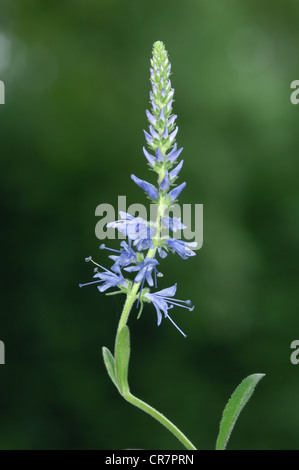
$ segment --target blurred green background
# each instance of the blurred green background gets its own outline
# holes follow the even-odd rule
[[[178,309],[172,317],[188,335],[187,341],[166,321],[156,328],[156,311],[148,305],[138,322],[133,310],[129,323],[132,335],[131,390],[170,417],[200,449],[214,449],[223,406],[238,383],[247,375],[260,371],[266,375],[235,427],[229,449],[299,449],[299,367],[290,363],[290,343],[299,336],[298,288],[299,191],[298,187],[299,107],[290,104],[290,83],[299,77],[298,1],[224,0],[157,1],[83,0],[41,2],[36,0],[0,0],[0,78],[6,84],[6,104],[0,107],[2,264],[0,338],[6,345],[6,366],[0,366],[0,449],[181,449],[181,445],[158,423],[123,401],[107,376],[101,357],[101,346],[112,347],[123,298],[103,296],[94,287],[79,289],[77,283],[90,281],[92,269],[83,259],[90,255],[105,264],[106,253],[97,251],[100,242],[95,235],[95,207],[104,202],[116,205],[118,195],[126,195],[128,203],[147,201],[130,179],[131,172],[144,179],[150,178],[142,152],[149,87],[149,62],[153,41],[165,41],[172,65],[175,106],[179,127],[178,144],[184,146],[184,165],[180,181],[188,181],[179,203],[204,204],[204,244],[196,257],[185,261],[170,255],[163,263],[164,276],[159,285],[160,289],[178,282],[178,298],[191,298],[197,308],[191,313]]]

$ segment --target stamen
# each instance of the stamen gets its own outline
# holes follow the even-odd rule
[[[140,290],[139,298],[138,299],[136,308],[138,308],[140,301],[141,296],[144,284],[147,271],[147,269],[146,269],[142,282],[142,284]]]
[[[172,323],[182,335],[186,338],[187,336],[176,324],[168,314],[166,314],[166,316]]]
[[[195,307],[190,308],[192,307],[188,307],[185,305],[179,304],[179,303],[168,300],[167,301],[167,302],[173,305],[177,305],[179,307],[185,308],[191,312],[194,308]]]
[[[107,272],[111,272],[110,271],[97,263],[90,257],[86,259],[88,259],[88,261],[90,261],[94,264],[102,269]]]
[[[119,250],[112,249],[105,246],[105,244],[101,244],[99,248],[101,250],[106,249],[106,250],[118,253],[121,253],[121,251]]]
[[[174,299],[173,297],[166,296],[162,296],[161,294],[160,298],[161,297],[166,300],[172,302],[174,302],[186,304],[189,306],[191,306],[192,305],[190,300],[186,300],[186,301],[178,299]],[[159,294],[155,294],[157,295],[159,296]]]
[[[80,288],[85,286],[101,282],[103,282],[103,280],[96,280],[98,281],[93,281],[88,283],[80,284],[79,285]]]

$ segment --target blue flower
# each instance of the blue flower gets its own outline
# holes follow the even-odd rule
[[[164,158],[160,150],[160,147],[158,146],[155,153],[156,161],[159,162],[163,162],[164,160]]]
[[[160,247],[159,246],[157,250],[159,255],[162,259],[165,259],[167,256],[167,252],[165,251]]]
[[[152,125],[150,125],[149,128],[151,134],[154,139],[159,139],[160,137],[159,133],[156,131]]]
[[[169,177],[168,175],[168,171],[166,170],[164,179],[162,181],[160,185],[160,190],[167,191],[169,189],[170,183]]]
[[[149,121],[152,125],[156,125],[157,121],[157,119],[147,110],[146,109],[146,114]]]
[[[107,228],[115,228],[119,230],[123,235],[128,237],[129,239],[133,241],[133,244],[136,248],[139,251],[144,249],[153,248],[153,244],[151,240],[156,233],[156,229],[149,226],[148,222],[140,217],[136,218],[125,212],[120,211],[120,215],[121,219],[107,224]]]
[[[179,195],[185,187],[186,186],[186,182],[184,182],[178,186],[171,191],[168,195],[170,198],[172,202],[176,200],[177,199]]]
[[[121,273],[116,274],[96,263],[90,258],[86,258],[86,261],[91,261],[103,270],[103,272],[98,272],[92,277],[100,279],[89,283],[79,284],[79,287],[83,287],[89,285],[102,283],[102,286],[97,286],[100,292],[103,292],[112,287],[119,287],[123,286],[124,287],[128,287],[128,282]]]
[[[155,164],[155,158],[150,154],[149,153],[146,149],[147,148],[143,147],[143,151],[144,155],[145,156],[147,160],[151,167],[152,165],[152,168]]]
[[[109,228],[115,228],[121,233],[125,236],[127,236],[128,229],[130,225],[134,225],[138,223],[136,219],[136,218],[125,212],[121,211],[119,213],[121,219],[118,220],[113,222],[108,223],[107,226]],[[146,221],[143,222],[146,223]]]
[[[157,315],[157,319],[158,327],[161,323],[162,319],[162,311],[165,317],[169,319],[185,338],[186,336],[174,322],[169,315],[167,311],[174,307],[172,306],[177,306],[188,309],[190,312],[195,308],[191,305],[191,301],[189,300],[184,301],[173,298],[176,292],[177,284],[176,284],[168,288],[153,293],[147,292],[142,296],[151,302],[152,302],[156,309]]]
[[[181,219],[176,217],[173,218],[167,217],[166,216],[162,218],[162,223],[164,226],[164,227],[168,228],[174,232],[176,232],[179,230],[187,228],[181,221]]]
[[[164,242],[174,251],[172,252],[177,252],[183,259],[187,259],[188,258],[196,255],[196,253],[195,252],[191,250],[191,248],[195,248],[197,246],[197,242],[186,242],[181,240],[177,240],[172,238],[169,239]]]
[[[109,257],[113,264],[110,270],[106,269],[94,262],[90,257],[86,261],[92,261],[99,268],[92,282],[80,285],[98,284],[99,291],[103,292],[112,287],[119,287],[118,292],[135,293],[137,302],[137,306],[144,301],[153,303],[157,311],[158,325],[161,323],[163,315],[170,320],[181,333],[186,336],[171,319],[168,313],[171,308],[178,306],[191,310],[193,309],[189,300],[185,301],[175,299],[176,285],[153,293],[148,289],[143,289],[145,282],[151,287],[157,288],[157,277],[163,275],[156,270],[159,263],[156,258],[157,254],[162,259],[167,257],[169,250],[185,259],[195,255],[193,249],[198,243],[186,242],[162,235],[165,227],[175,233],[186,227],[178,217],[165,217],[165,212],[176,200],[186,185],[185,181],[177,186],[175,182],[182,168],[184,161],[177,162],[183,148],[178,148],[176,141],[178,130],[176,122],[177,116],[172,114],[174,91],[171,85],[170,76],[171,67],[164,44],[158,41],[154,45],[151,62],[150,77],[151,86],[150,97],[151,109],[145,111],[150,126],[144,133],[149,151],[143,146],[143,152],[151,170],[157,174],[158,181],[156,186],[132,174],[131,178],[147,195],[158,206],[156,223],[152,224],[140,217],[135,217],[125,212],[120,211],[120,219],[107,224],[108,228],[116,229],[128,239],[121,242],[119,249],[115,250],[102,244],[99,248],[110,251]],[[134,277],[134,282],[124,278],[124,272],[132,273]],[[149,250],[147,254],[140,252],[144,250]]]
[[[169,152],[166,156],[167,161],[171,162],[172,163],[177,159],[183,150],[183,147],[178,150],[177,149],[177,145],[176,143],[170,153]]]
[[[159,195],[159,194],[156,188],[151,184],[145,181],[140,179],[134,175],[132,173],[131,177],[134,182],[142,189],[147,193],[150,198],[154,200],[158,199]]]
[[[174,125],[174,123],[177,117],[177,115],[173,115],[168,121],[168,126],[173,125]]]
[[[98,273],[94,275],[95,279],[97,277],[101,280],[97,282],[103,282],[102,286],[98,286],[98,291],[103,292],[112,287],[121,286],[127,287],[128,283],[121,274],[115,274],[107,270],[108,271],[106,271],[102,273]]]
[[[156,259],[152,258],[147,258],[142,262],[141,262],[137,265],[124,268],[127,272],[134,272],[138,271],[138,273],[134,280],[135,284],[136,283],[142,282],[141,290],[142,290],[143,284],[145,280],[146,280],[149,286],[153,286],[154,284],[152,277],[153,273],[157,274],[157,270],[156,267],[159,263]]]
[[[141,251],[150,249],[154,248],[154,245],[151,239],[156,230],[150,227],[147,227],[145,231],[135,240],[134,239],[133,245],[136,247],[137,251]]]
[[[175,128],[175,129],[169,136],[170,143],[172,143],[174,140],[176,136],[178,131],[178,127]]]
[[[185,160],[181,160],[181,162],[170,172],[169,177],[170,181],[173,182],[177,177],[183,165],[184,161]]]
[[[152,136],[150,136],[144,129],[144,132],[145,138],[149,145],[152,145],[153,144],[153,140]]]
[[[102,249],[100,250],[105,249],[109,251],[119,253],[119,255],[111,255],[108,257],[114,261],[113,267],[112,265],[111,269],[112,271],[116,273],[121,273],[121,269],[126,266],[128,266],[133,263],[137,262],[137,256],[134,250],[132,249],[131,244],[128,244],[124,241],[122,241],[120,245],[121,246],[120,250],[115,250],[107,247],[103,244],[98,248]]]

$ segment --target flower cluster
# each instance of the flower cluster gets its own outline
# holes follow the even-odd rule
[[[157,175],[157,181],[156,185],[131,175],[133,182],[143,190],[152,202],[157,205],[157,219],[154,223],[146,221],[140,217],[135,217],[125,212],[120,212],[120,219],[106,225],[107,227],[116,229],[126,237],[126,241],[121,241],[119,250],[114,250],[102,244],[99,248],[110,251],[109,257],[113,263],[109,270],[96,263],[90,258],[85,259],[97,265],[94,282],[79,285],[99,284],[98,288],[101,293],[114,286],[118,289],[112,293],[121,293],[130,294],[135,285],[137,305],[141,305],[140,313],[144,302],[151,302],[157,310],[158,326],[161,322],[162,314],[171,321],[182,334],[186,336],[178,327],[169,316],[169,310],[175,306],[185,307],[189,310],[193,309],[190,300],[184,301],[175,299],[176,285],[153,293],[150,288],[157,287],[157,277],[163,276],[159,270],[160,260],[167,256],[169,251],[176,253],[184,259],[194,256],[196,243],[187,242],[170,237],[161,237],[162,227],[174,232],[186,228],[178,217],[167,217],[166,211],[175,202],[186,185],[185,181],[177,186],[176,182],[183,165],[183,160],[177,162],[183,148],[178,148],[176,141],[178,130],[176,123],[177,116],[172,113],[174,90],[171,86],[170,76],[171,66],[163,42],[156,42],[153,47],[153,56],[151,60],[150,77],[151,84],[150,99],[151,109],[146,111],[149,124],[149,130],[144,132],[145,138],[148,145],[148,151],[144,146],[143,153],[149,166]],[[127,278],[128,273],[132,273],[132,279]]]

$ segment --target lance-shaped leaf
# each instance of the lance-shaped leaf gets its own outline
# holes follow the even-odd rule
[[[118,388],[118,384],[117,384],[115,368],[115,361],[113,356],[109,349],[105,347],[103,347],[102,350],[103,358],[105,366],[109,376],[116,387]]]
[[[218,436],[216,446],[216,450],[225,450],[230,437],[231,433],[240,414],[242,410],[252,395],[257,384],[263,378],[265,374],[253,374],[244,379],[234,392],[228,402],[224,410],[221,422]]]
[[[115,357],[115,363],[116,379],[121,393],[124,395],[129,392],[128,377],[128,369],[130,354],[130,337],[129,328],[125,325],[120,332],[118,336],[116,344]]]

